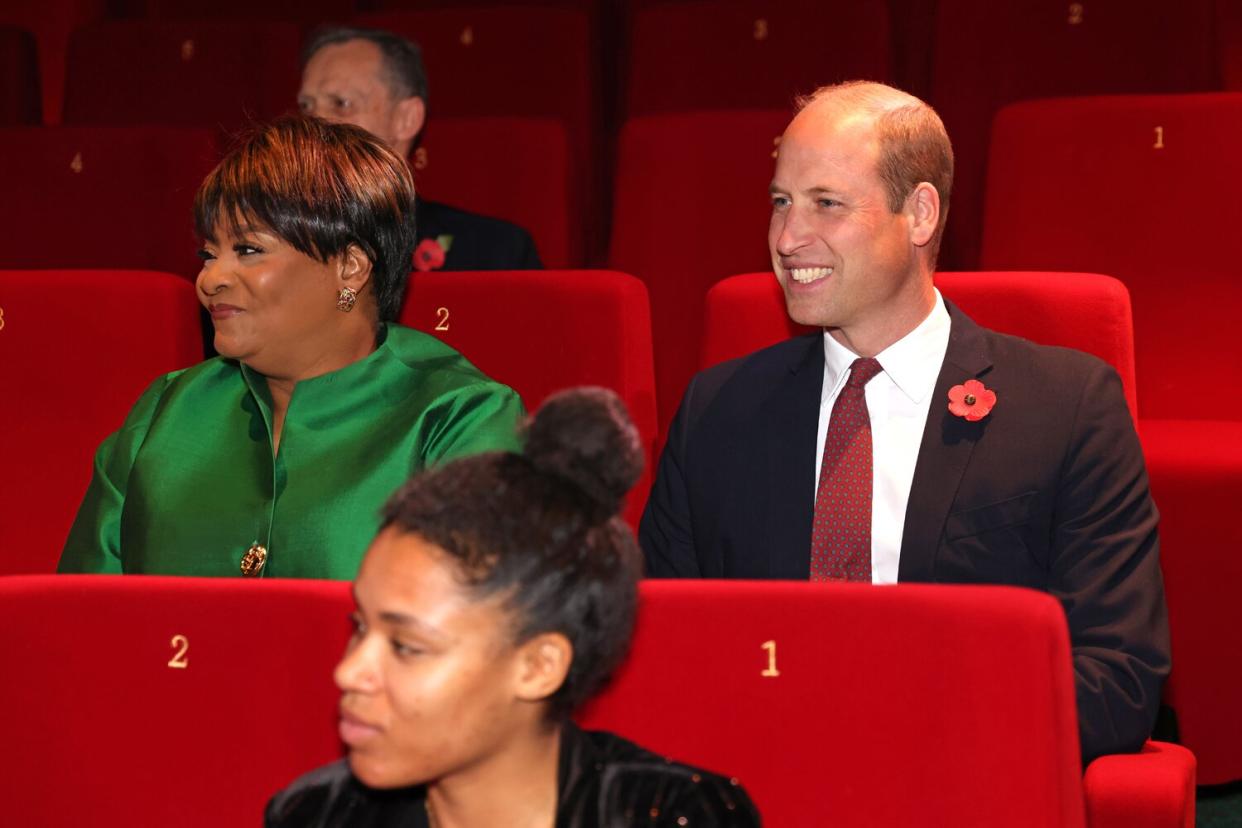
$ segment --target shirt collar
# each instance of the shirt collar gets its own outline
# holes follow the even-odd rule
[[[951,320],[938,289],[934,289],[935,303],[929,315],[912,331],[875,356],[884,372],[912,402],[919,403],[933,392],[946,353]],[[842,383],[849,368],[858,355],[835,340],[826,330],[823,335],[825,354],[825,372],[824,395],[833,395]]]

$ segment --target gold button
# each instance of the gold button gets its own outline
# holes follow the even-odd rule
[[[965,405],[974,405],[977,401],[976,395],[971,394],[966,394],[964,398]]]
[[[240,567],[242,574],[246,576],[257,576],[263,568],[267,559],[267,550],[256,541],[248,549],[241,560]]]

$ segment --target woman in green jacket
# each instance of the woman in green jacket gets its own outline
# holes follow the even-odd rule
[[[515,449],[523,405],[514,391],[487,378],[458,353],[434,338],[393,323],[401,307],[415,238],[413,183],[407,165],[364,129],[291,116],[260,130],[230,153],[205,180],[194,202],[196,226],[204,241],[196,289],[214,324],[217,357],[157,379],[138,400],[119,431],[107,438],[97,452],[93,477],[60,559],[59,571],[352,579],[376,527],[385,497],[415,471],[447,459],[484,451]]]

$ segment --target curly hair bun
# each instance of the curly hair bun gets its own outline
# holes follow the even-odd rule
[[[625,405],[613,391],[598,387],[580,387],[559,392],[547,398],[534,415],[527,429],[525,455],[536,469],[572,482],[584,495],[591,521],[600,523],[618,513],[625,495],[638,479],[644,465],[644,455],[641,438],[629,415]]]

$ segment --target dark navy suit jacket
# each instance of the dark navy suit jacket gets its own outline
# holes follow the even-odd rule
[[[898,581],[1019,585],[1044,590],[1062,600],[1071,634],[1084,762],[1102,754],[1137,750],[1151,731],[1170,664],[1166,609],[1158,559],[1157,512],[1150,496],[1144,460],[1118,375],[1107,364],[1082,352],[1039,345],[984,329],[946,302],[951,318],[950,342],[937,382],[916,466],[902,534]],[[824,361],[821,333],[793,339],[701,372],[691,381],[670,431],[639,533],[649,577],[808,579],[815,490],[815,455]],[[949,413],[948,389],[975,377],[999,396],[991,415],[974,424]]]

